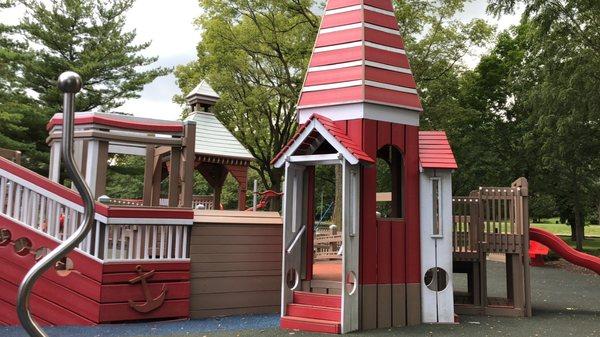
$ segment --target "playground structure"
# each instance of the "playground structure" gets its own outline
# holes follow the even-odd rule
[[[600,273],[600,259],[573,250],[553,234],[528,227],[528,182],[522,177],[508,187],[482,187],[465,197],[452,196],[452,172],[458,168],[445,131],[419,131],[421,105],[390,0],[328,0],[298,106],[299,130],[271,163],[285,169],[283,212],[246,212],[247,169],[252,157],[210,111],[219,96],[203,81],[187,97],[192,113],[183,123],[101,113],[81,113],[74,116],[75,161],[95,197],[92,229],[70,254],[60,260],[35,283],[30,298],[32,316],[43,325],[91,325],[105,323],[207,317],[280,311],[282,328],[331,333],[398,327],[426,323],[455,323],[456,314],[531,316],[529,240],[545,245],[570,261]],[[16,325],[17,288],[28,270],[76,232],[86,210],[81,195],[60,183],[64,115],[56,114],[48,124],[51,154],[49,179],[16,164],[10,153],[0,152],[0,172],[0,261],[6,270],[0,276],[0,325]],[[104,197],[109,154],[146,156],[143,198],[139,200],[118,200]],[[340,168],[342,185],[341,226],[324,229],[315,225],[315,172],[318,165],[334,165]],[[490,255],[501,255],[506,262],[506,298],[488,296],[487,268]],[[239,184],[238,211],[219,211],[221,191],[226,174],[231,173]],[[198,170],[215,190],[212,197],[193,197],[193,171]],[[469,283],[465,292],[454,288],[453,274],[465,274]],[[389,174],[390,190],[378,194],[377,178]],[[263,210],[269,199],[281,194],[268,190],[256,207]],[[168,196],[161,195],[161,182],[168,182]]]

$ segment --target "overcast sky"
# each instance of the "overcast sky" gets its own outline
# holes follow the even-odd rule
[[[152,41],[152,45],[144,52],[146,55],[159,57],[157,65],[169,67],[187,63],[194,60],[196,56],[195,48],[200,39],[200,33],[193,24],[194,19],[202,13],[197,0],[138,0],[135,5],[128,13],[127,29],[136,29],[138,41]],[[158,78],[153,82],[145,86],[140,98],[127,101],[125,105],[115,110],[131,113],[137,116],[165,119],[177,119],[181,110],[180,106],[172,102],[172,97],[179,92],[173,75]],[[504,29],[518,22],[518,16],[505,16],[499,21],[485,13],[486,0],[473,0],[473,2],[467,5],[464,12],[459,16],[466,21],[474,18],[485,18],[492,24],[497,25],[498,29]],[[21,10],[17,9],[0,16],[1,21],[16,21],[23,15]],[[470,65],[477,64],[478,57],[470,57],[464,61]]]

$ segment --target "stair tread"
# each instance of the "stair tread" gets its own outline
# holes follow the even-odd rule
[[[283,316],[282,319],[292,320],[297,321],[313,323],[329,325],[341,325],[341,323],[337,321],[333,321],[327,320],[308,318],[302,317],[287,316]]]
[[[296,303],[290,303],[289,306],[299,307],[302,308],[306,308],[315,309],[332,311],[341,312],[341,308],[332,307],[326,306],[322,306],[306,304]]]
[[[300,295],[312,296],[319,297],[334,298],[336,299],[341,298],[341,295],[328,294],[316,293],[309,292],[303,291],[296,291],[293,293]]]

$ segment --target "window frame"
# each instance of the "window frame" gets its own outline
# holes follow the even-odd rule
[[[443,231],[444,227],[443,222],[443,215],[442,196],[443,192],[442,187],[442,181],[441,177],[430,177],[431,195],[431,208],[432,222],[430,227],[431,233],[431,238],[444,238]],[[434,184],[437,184],[437,204],[435,201],[434,188]],[[436,204],[437,206],[437,220],[439,225],[436,226]],[[437,228],[437,233],[435,232]]]

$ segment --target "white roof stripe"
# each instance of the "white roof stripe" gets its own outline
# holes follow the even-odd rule
[[[365,80],[365,85],[379,88],[391,90],[401,92],[416,94],[418,93],[416,89],[399,86],[383,83],[373,81]]]
[[[347,30],[359,28],[363,28],[363,24],[364,23],[360,22],[359,23],[355,23],[346,25],[339,26],[328,28],[321,29],[318,34],[323,34],[330,33]]]
[[[326,11],[324,15],[333,15],[348,12],[362,9],[362,5],[358,4],[360,5],[354,5],[346,7],[329,10]]]
[[[373,42],[367,41],[365,41],[365,45],[366,47],[370,47],[378,49],[392,52],[406,55],[406,51],[403,49],[397,48],[379,44]]]
[[[359,61],[354,61],[322,66],[310,67],[307,72],[314,72],[330,70],[346,68],[351,67],[360,66],[364,64],[365,63],[361,60],[357,60]]]
[[[358,22],[360,23],[355,23],[339,26],[328,28],[324,28],[319,31],[319,34],[325,34],[354,29],[363,27],[366,28],[377,30],[382,32],[400,36],[400,32],[396,29],[392,29],[372,24],[368,23]]]
[[[359,61],[354,61],[322,66],[310,67],[307,72],[315,72],[331,70],[347,68],[352,67],[359,66],[363,65],[383,69],[398,72],[406,74],[412,74],[411,70],[407,68],[398,67],[385,64],[377,62],[369,61],[357,60]]]
[[[374,29],[383,32],[400,36],[400,34],[399,30],[395,29],[392,29],[376,25],[368,23],[364,23],[364,27]]]
[[[395,66],[385,64],[377,62],[369,61],[365,61],[365,65],[368,66],[379,68],[387,70],[399,72],[407,74],[412,74],[412,71],[408,68],[397,67]]]
[[[417,90],[413,88],[408,88],[374,81],[366,80],[355,80],[351,81],[319,85],[309,86],[304,87],[302,91],[305,92],[310,92],[327,90],[344,88],[363,85],[369,86],[406,93],[417,94]]]
[[[378,8],[368,5],[364,5],[364,9],[367,10],[381,14],[382,14],[395,17],[395,13],[392,11],[390,11]]]
[[[322,47],[318,47],[314,49],[314,53],[324,52],[337,50],[350,48],[362,46],[363,45],[362,41],[359,41],[355,42],[347,43],[335,45]]]
[[[309,92],[326,90],[343,88],[363,85],[364,82],[361,80],[353,80],[355,81],[351,81],[335,83],[319,85],[311,86],[305,86],[302,91],[305,92]]]

